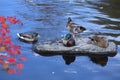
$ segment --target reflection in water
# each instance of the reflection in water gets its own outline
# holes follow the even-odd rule
[[[97,9],[103,14],[100,16],[93,16],[97,19],[93,20],[90,20],[90,22],[101,25],[104,25],[106,27],[104,28],[116,30],[120,30],[120,14],[119,16],[120,12],[120,0],[99,0],[99,2],[91,2],[89,3],[95,6],[93,7]]]
[[[119,11],[120,7],[120,0],[98,0],[97,2],[95,1],[91,1],[93,0],[87,2],[90,4],[91,4],[96,8],[102,12],[104,12],[105,16],[107,13],[107,16],[109,16],[113,18],[120,18],[120,14],[119,16],[120,12],[120,9]],[[105,17],[108,18],[110,17]],[[102,16],[101,15],[101,17],[102,17]]]
[[[63,59],[64,59],[66,64],[68,65],[75,61],[76,56],[74,55],[62,55]]]
[[[105,5],[101,4],[104,6],[104,10],[103,11],[109,15],[111,17],[116,18],[120,18],[120,14],[119,16],[120,12],[120,0],[101,0],[105,3],[109,5]]]
[[[0,0],[0,14],[5,15],[16,15],[24,20],[25,25],[23,28],[24,31],[28,31],[31,29],[33,32],[33,28],[39,27],[40,28],[49,28],[49,30],[39,30],[41,36],[40,40],[45,40],[49,38],[54,37],[56,37],[57,33],[61,35],[63,35],[62,31],[65,29],[65,25],[67,17],[71,17],[77,22],[84,26],[88,29],[93,29],[97,32],[108,33],[107,35],[110,36],[115,37],[119,36],[120,30],[120,4],[120,0],[11,0]],[[92,64],[83,63],[82,62],[80,66],[79,63],[76,60],[76,65],[68,66],[79,73],[75,74],[70,74],[62,73],[62,72],[66,67],[61,64],[56,62],[54,62],[53,66],[51,63],[47,64],[43,64],[42,62],[38,64],[37,65],[37,61],[44,61],[40,58],[33,58],[32,53],[33,52],[30,52],[27,44],[25,44],[17,43],[26,49],[21,49],[24,54],[27,55],[28,60],[25,64],[26,68],[24,68],[24,74],[20,75],[19,80],[22,80],[24,77],[24,80],[40,80],[38,79],[47,80],[49,78],[53,80],[59,79],[57,80],[63,80],[67,79],[72,80],[79,80],[80,78],[84,78],[84,80],[89,80],[87,79],[94,80],[113,80],[111,79],[119,80],[120,78],[120,66],[119,64],[120,60],[115,58],[109,58],[110,62],[109,63],[111,64],[104,68],[100,68],[92,65]],[[95,63],[99,64],[102,59],[107,63],[108,58],[96,57],[92,57],[90,56],[91,61],[95,62]],[[11,76],[13,77],[3,74],[5,73],[0,73],[2,80],[7,80],[7,78],[10,78],[11,80],[16,78],[16,76]],[[73,59],[65,57],[66,62],[70,64],[71,62],[75,61],[73,56]],[[92,66],[92,69],[94,69],[99,72],[92,72],[87,69],[87,68],[91,67]],[[57,73],[51,75],[51,72],[54,67],[54,71]],[[78,61],[78,58],[82,60],[80,56],[75,56]],[[118,47],[118,56],[120,52],[120,47]],[[89,66],[83,67],[81,65],[85,65],[87,64]],[[17,31],[14,29],[12,29],[12,33],[13,32]],[[27,75],[32,75],[28,78]],[[54,36],[50,33],[56,34]],[[83,1],[85,3],[83,3],[79,1]],[[16,10],[18,13],[20,14],[16,14]],[[16,38],[12,38],[15,40],[16,42]],[[56,66],[60,69],[55,68]],[[50,26],[55,26],[51,28]],[[10,34],[14,36],[16,35],[12,34]],[[33,62],[34,63],[36,64],[34,66]],[[81,68],[83,69],[81,71],[80,67]],[[85,62],[87,61],[85,58]],[[44,38],[42,37],[47,36]],[[91,3],[88,2],[92,1],[91,2]],[[93,30],[92,33],[94,33]],[[63,60],[59,61],[62,62],[62,61]],[[37,1],[39,2],[34,2]],[[96,4],[91,4],[94,3]]]
[[[106,66],[106,65],[108,61],[108,56],[89,56],[90,60],[94,63],[98,64],[102,66]]]
[[[96,55],[92,56],[93,55],[89,56],[88,56],[92,62],[100,65],[101,66],[106,66],[108,61],[108,56],[104,55],[106,56],[102,55],[103,56],[94,56]],[[64,59],[66,64],[68,65],[75,61],[76,56],[74,55],[62,55],[63,59]]]
[[[88,54],[84,55],[86,54],[76,55],[71,54],[73,55],[68,54],[70,55],[65,54],[63,55],[61,55],[63,59],[64,60],[66,65],[69,65],[75,61],[76,57],[78,57],[85,56],[90,58],[90,62],[91,61],[96,64],[100,64],[99,65],[104,67],[105,66],[107,65],[108,59],[109,56],[107,55],[99,55],[95,54],[97,55],[93,54],[95,55],[89,54]],[[39,52],[39,55],[47,57],[49,57],[53,56],[58,55],[57,53],[55,54],[50,53],[52,54],[48,53],[40,54]],[[115,56],[110,56],[112,57],[116,56],[114,55]]]
[[[64,17],[67,10],[68,10],[70,9],[66,6],[69,6],[65,3],[61,2],[58,3],[58,1],[45,1],[39,0],[41,1],[32,1],[34,2],[23,1],[22,4],[25,4],[28,8],[30,12],[30,14],[25,12],[21,13],[20,11],[19,13],[20,15],[29,20],[37,21],[43,25],[46,26],[55,26],[59,25],[59,26],[64,24],[60,24],[65,22],[62,20]]]

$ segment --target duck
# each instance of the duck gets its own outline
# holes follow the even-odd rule
[[[82,26],[76,23],[73,23],[72,19],[69,17],[68,16],[68,21],[66,27],[71,33],[75,34],[80,33],[86,30],[87,29]]]
[[[96,35],[92,37],[89,37],[90,39],[93,43],[94,44],[98,46],[103,48],[107,48],[108,46],[109,41],[108,40],[107,38],[103,36]]]
[[[17,33],[17,35],[19,38],[21,40],[25,42],[36,42],[40,36],[38,33],[34,32],[27,32],[23,33]]]
[[[69,33],[65,35],[63,39],[63,45],[66,47],[70,47],[75,46],[75,40],[72,34]]]

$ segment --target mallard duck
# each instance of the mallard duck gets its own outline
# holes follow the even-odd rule
[[[89,37],[94,44],[98,46],[103,48],[107,48],[108,46],[108,39],[106,37],[102,36],[94,35],[96,36],[90,37]]]
[[[63,41],[63,45],[67,47],[71,47],[75,45],[75,41],[72,34],[69,33],[65,35]]]
[[[82,32],[86,30],[87,29],[78,24],[72,22],[72,20],[69,16],[68,21],[66,26],[68,30],[74,34],[76,34]]]
[[[39,34],[34,32],[26,32],[24,33],[17,33],[18,36],[20,40],[27,42],[36,42],[38,40]]]

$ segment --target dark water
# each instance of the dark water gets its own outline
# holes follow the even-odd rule
[[[53,80],[104,80],[119,80],[120,78],[120,1],[118,0],[0,0],[0,15],[7,16],[15,16],[19,19],[20,19],[24,22],[24,26],[13,27],[9,28],[12,30],[11,35],[12,39],[14,43],[19,45],[22,47],[21,50],[23,54],[27,57],[27,61],[23,63],[24,67],[22,71],[22,74],[18,75],[10,75],[5,72],[0,71],[0,80]],[[105,57],[107,56],[100,57],[78,56],[67,56],[63,55],[49,56],[38,55],[34,52],[32,50],[32,44],[30,44],[24,43],[19,41],[16,35],[16,33],[21,32],[31,31],[38,32],[41,36],[40,40],[38,41],[51,40],[57,38],[63,35],[68,32],[65,27],[67,20],[68,16],[72,18],[74,22],[78,23],[87,28],[87,32],[83,33],[84,34],[94,34],[99,32],[104,35],[106,35],[108,39],[113,41],[117,44],[118,48],[117,53],[115,56],[111,57]]]

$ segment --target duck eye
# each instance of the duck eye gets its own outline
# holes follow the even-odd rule
[[[91,39],[91,41],[96,41],[93,39]]]

